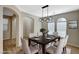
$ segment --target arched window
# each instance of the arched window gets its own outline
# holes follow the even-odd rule
[[[65,18],[59,18],[57,21],[57,29],[58,35],[62,36],[60,37],[65,37],[66,33],[67,26],[67,22]]]
[[[49,35],[53,35],[53,33],[55,29],[55,23],[53,19],[52,21],[48,23],[48,33]]]

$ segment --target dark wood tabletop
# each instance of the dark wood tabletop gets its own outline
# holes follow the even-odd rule
[[[39,36],[41,37],[35,37],[29,38],[29,45],[30,45],[32,40],[34,42],[41,45],[42,47],[42,53],[45,54],[47,52],[45,50],[47,49],[45,49],[47,44],[56,40],[57,39],[61,40],[60,39],[60,37],[58,35],[57,37],[52,35],[52,36],[45,37]]]

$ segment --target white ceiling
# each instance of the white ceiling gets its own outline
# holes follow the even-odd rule
[[[49,15],[53,15],[63,13],[72,11],[77,10],[79,9],[79,5],[49,5],[48,15],[51,16]],[[45,5],[17,5],[18,8],[22,11],[33,15],[41,17],[42,15],[42,11],[41,7]],[[46,16],[47,12],[46,14],[46,9],[44,12],[44,16]]]

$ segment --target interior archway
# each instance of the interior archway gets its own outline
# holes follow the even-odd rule
[[[7,7],[3,7],[3,51],[4,53],[9,53],[12,52],[13,49],[16,48],[17,45],[17,42],[16,43],[17,35],[19,34],[17,33],[19,28],[17,29],[17,27],[19,27],[19,23],[18,22],[19,21],[19,16],[16,11],[10,8]],[[18,21],[17,21],[18,20]],[[7,21],[7,22],[6,22]],[[17,27],[16,27],[17,26]]]

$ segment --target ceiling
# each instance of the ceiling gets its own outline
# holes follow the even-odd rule
[[[53,15],[63,13],[72,11],[77,10],[79,9],[79,5],[49,5],[48,12],[49,17],[51,15]],[[42,15],[42,11],[41,7],[45,5],[18,5],[15,7],[17,7],[23,12],[24,12],[37,16],[41,17]],[[47,13],[46,12],[46,8],[44,11],[44,15],[45,17]]]

